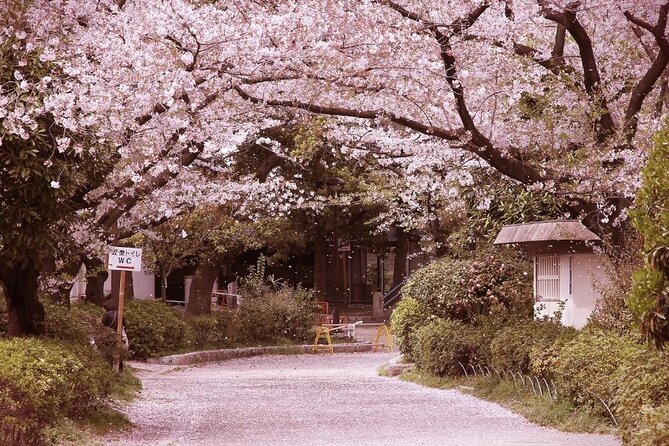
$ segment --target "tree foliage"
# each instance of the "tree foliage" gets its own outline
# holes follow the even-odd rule
[[[634,287],[627,303],[639,319],[642,332],[647,340],[651,341],[660,349],[669,341],[669,130],[665,129],[657,134],[655,146],[643,171],[643,182],[636,199],[636,206],[632,213],[634,225],[642,236],[644,248],[648,254],[648,260],[645,268],[634,274]]]
[[[452,0],[431,4],[416,0],[342,2],[337,0],[196,2],[184,0],[161,1],[15,0],[0,4],[2,47],[0,114],[3,152],[10,162],[3,172],[3,215],[12,233],[1,235],[6,245],[23,219],[40,223],[46,229],[20,235],[24,240],[54,253],[61,271],[76,271],[76,263],[61,262],[70,251],[88,257],[101,256],[115,229],[127,236],[201,205],[233,206],[249,220],[261,215],[284,216],[297,209],[323,209],[327,203],[321,187],[301,188],[295,180],[321,162],[318,172],[343,176],[356,189],[356,200],[374,210],[359,217],[385,230],[397,224],[408,229],[422,228],[440,245],[451,229],[449,215],[462,211],[460,187],[472,184],[472,168],[501,174],[534,194],[560,194],[573,218],[587,215],[612,227],[624,221],[624,210],[635,191],[646,144],[666,103],[667,79],[662,75],[669,61],[666,23],[669,5],[659,0],[617,2],[617,8],[580,2]],[[302,125],[289,143],[278,127],[320,114],[315,125]],[[64,228],[72,228],[76,249],[59,245]],[[12,201],[23,195],[40,209]],[[247,169],[239,169],[234,157],[247,157]],[[20,261],[35,263],[34,255],[26,252]],[[369,166],[377,172],[360,179]],[[332,162],[333,152],[347,162]]]

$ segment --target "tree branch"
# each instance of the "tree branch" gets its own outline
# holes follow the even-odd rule
[[[473,9],[470,13],[465,16],[455,20],[450,26],[451,36],[460,34],[472,26],[485,11],[489,8],[491,4],[490,0],[483,0],[480,5]]]
[[[110,229],[118,219],[131,209],[143,198],[148,195],[154,190],[163,187],[171,180],[177,176],[179,172],[166,169],[160,173],[153,176],[149,179],[141,186],[135,189],[134,194],[123,196],[116,201],[114,208],[108,211],[98,219],[97,224],[106,229]],[[196,160],[204,149],[204,143],[194,143],[190,150],[184,150],[181,155],[179,163],[183,166],[188,166]]]
[[[562,11],[558,11],[549,6],[549,0],[538,0],[542,13],[545,18],[563,26],[567,30],[577,43],[583,68],[584,83],[586,91],[590,97],[596,110],[595,126],[598,142],[604,142],[615,133],[616,127],[607,103],[601,91],[601,79],[590,37],[585,29],[578,19],[574,10],[576,3]]]
[[[557,24],[556,34],[555,41],[553,49],[551,53],[552,59],[564,65],[564,50],[566,38],[566,29],[562,24]]]
[[[667,22],[667,16],[669,12],[669,1],[660,7],[657,23],[653,26],[643,20],[636,17],[629,11],[624,12],[626,19],[632,23],[646,30],[652,34],[659,48],[657,55],[649,68],[633,89],[628,106],[625,112],[625,122],[623,130],[628,142],[632,139],[636,132],[638,123],[638,114],[642,106],[645,99],[652,90],[658,80],[663,74],[669,63],[669,41],[665,34],[665,30]]]
[[[361,110],[357,110],[340,107],[336,107],[322,106],[299,101],[264,99],[252,96],[240,87],[236,85],[234,88],[242,98],[256,104],[264,104],[272,106],[287,107],[301,109],[314,113],[335,116],[342,116],[366,119],[380,119],[385,118],[392,122],[430,136],[434,136],[451,141],[460,141],[465,134],[465,130],[448,130],[433,126],[428,126],[414,120],[396,115],[394,113],[383,111]]]
[[[471,133],[473,144],[480,148],[491,146],[490,141],[478,130],[468,109],[464,95],[464,90],[462,85],[458,78],[457,72],[456,61],[450,43],[450,38],[461,33],[473,25],[480,15],[489,7],[489,3],[486,1],[473,10],[466,16],[455,20],[452,25],[449,35],[446,35],[434,26],[431,30],[440,48],[440,55],[445,69],[446,79],[453,93],[456,103],[456,108],[465,129]]]
[[[519,56],[528,58],[556,75],[565,72],[572,73],[574,70],[572,66],[565,63],[564,58],[560,55],[555,55],[555,48],[552,56],[548,59],[540,57],[543,53],[535,48],[518,42],[513,42],[511,47],[502,41],[487,39],[477,35],[471,34],[463,35],[463,40],[469,41],[474,40],[488,43],[496,47],[505,49]]]
[[[449,141],[462,141],[467,134],[462,128],[454,131],[426,125],[414,120],[383,111],[368,111],[349,109],[341,107],[330,107],[297,101],[283,100],[271,100],[254,97],[245,91],[238,85],[235,89],[242,98],[256,104],[299,109],[314,113],[335,116],[341,116],[365,119],[376,119],[383,118],[402,126],[426,135],[440,138]],[[477,146],[473,141],[463,143],[462,148],[482,159],[501,173],[522,183],[535,183],[543,181],[550,177],[553,172],[547,171],[546,175],[542,175],[539,171],[510,156],[505,156],[488,142],[485,146]]]
[[[391,0],[375,0],[376,3],[379,3],[387,6],[399,13],[402,16],[408,19],[424,24],[429,27],[435,26],[434,22],[426,20],[419,15],[415,13],[409,11],[405,8]]]
[[[178,172],[171,172],[168,168],[159,174],[155,175],[147,180],[144,185],[137,188],[132,195],[120,196],[117,200],[115,208],[107,212],[98,219],[98,224],[107,229],[111,228],[116,221],[126,212],[136,205],[142,198],[153,190],[162,187],[178,175]],[[199,156],[204,149],[204,143],[194,143],[180,152],[180,164],[185,167],[191,165]],[[175,131],[171,136],[167,143],[167,147],[161,152],[167,154],[178,140],[181,135],[185,132],[186,128],[182,128]],[[209,95],[196,107],[193,113],[197,113],[211,104],[219,97],[220,91]],[[120,187],[114,190],[115,193],[120,193],[126,185],[131,186],[132,180],[128,180]],[[146,173],[152,165],[142,169]]]
[[[128,179],[124,183],[105,193],[93,202],[86,206],[97,205],[103,200],[114,199],[119,198],[123,191],[133,186],[135,183],[132,179]],[[160,151],[156,159],[159,160],[163,159],[168,156],[178,141],[180,136],[185,133],[186,128],[181,128],[173,133],[170,138],[166,143],[164,148]],[[195,112],[199,112],[214,101],[219,95],[219,93],[213,93],[205,98],[203,102],[193,111]],[[148,163],[135,173],[142,176],[149,172],[149,170],[155,166],[155,163]]]

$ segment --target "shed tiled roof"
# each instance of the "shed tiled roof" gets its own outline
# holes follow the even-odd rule
[[[506,244],[536,242],[547,241],[597,241],[601,239],[577,220],[557,220],[504,226],[495,239],[494,244]]]

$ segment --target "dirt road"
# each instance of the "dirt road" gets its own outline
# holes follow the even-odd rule
[[[134,364],[144,385],[142,396],[127,408],[128,416],[138,426],[133,430],[105,440],[107,445],[178,446],[209,445],[454,445],[612,446],[621,444],[614,437],[606,436],[569,434],[539,427],[501,407],[452,390],[437,390],[376,375],[378,367],[396,355],[387,353],[356,353],[358,354],[265,356],[183,368],[140,363]]]

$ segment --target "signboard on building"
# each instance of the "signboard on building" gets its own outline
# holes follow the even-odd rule
[[[141,271],[141,266],[142,250],[137,248],[121,247],[110,247],[109,262],[109,270],[133,271]]]

